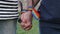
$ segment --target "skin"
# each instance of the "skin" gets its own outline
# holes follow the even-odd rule
[[[32,12],[30,11],[28,11],[26,12],[22,14],[21,13],[21,18],[22,22],[21,23],[21,27],[25,30],[30,30],[32,27]],[[28,3],[27,8],[28,6],[32,6],[36,5],[36,3],[40,0],[33,0],[34,2],[34,3],[33,5],[32,0],[29,0],[28,0],[27,5]],[[26,6],[25,5],[25,7],[26,7]],[[26,10],[27,10],[27,9],[26,8]]]

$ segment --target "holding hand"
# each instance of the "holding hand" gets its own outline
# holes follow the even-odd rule
[[[21,23],[21,27],[25,30],[30,30],[32,27],[32,12],[30,11],[28,11],[26,12],[22,14],[21,13],[21,18],[22,22]]]

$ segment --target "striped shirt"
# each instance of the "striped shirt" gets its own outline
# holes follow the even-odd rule
[[[10,19],[14,19],[18,18],[18,0],[0,0],[0,20]]]

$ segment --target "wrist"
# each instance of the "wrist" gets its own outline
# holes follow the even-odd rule
[[[28,10],[32,10],[34,8],[32,6],[28,6]]]
[[[21,14],[29,11],[32,12],[33,7],[32,6],[28,6],[28,9],[23,9],[21,10]]]
[[[25,10],[25,9],[21,11],[21,14],[28,12],[32,12],[32,10]]]
[[[33,10],[25,9],[24,9],[20,12],[24,12],[31,11]]]

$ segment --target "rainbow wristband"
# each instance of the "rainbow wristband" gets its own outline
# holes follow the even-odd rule
[[[32,6],[28,6],[28,8],[34,8]]]
[[[29,5],[28,10],[32,10],[32,8],[34,7],[30,6]]]
[[[20,11],[24,12],[31,11],[33,10],[29,10],[24,9]]]

